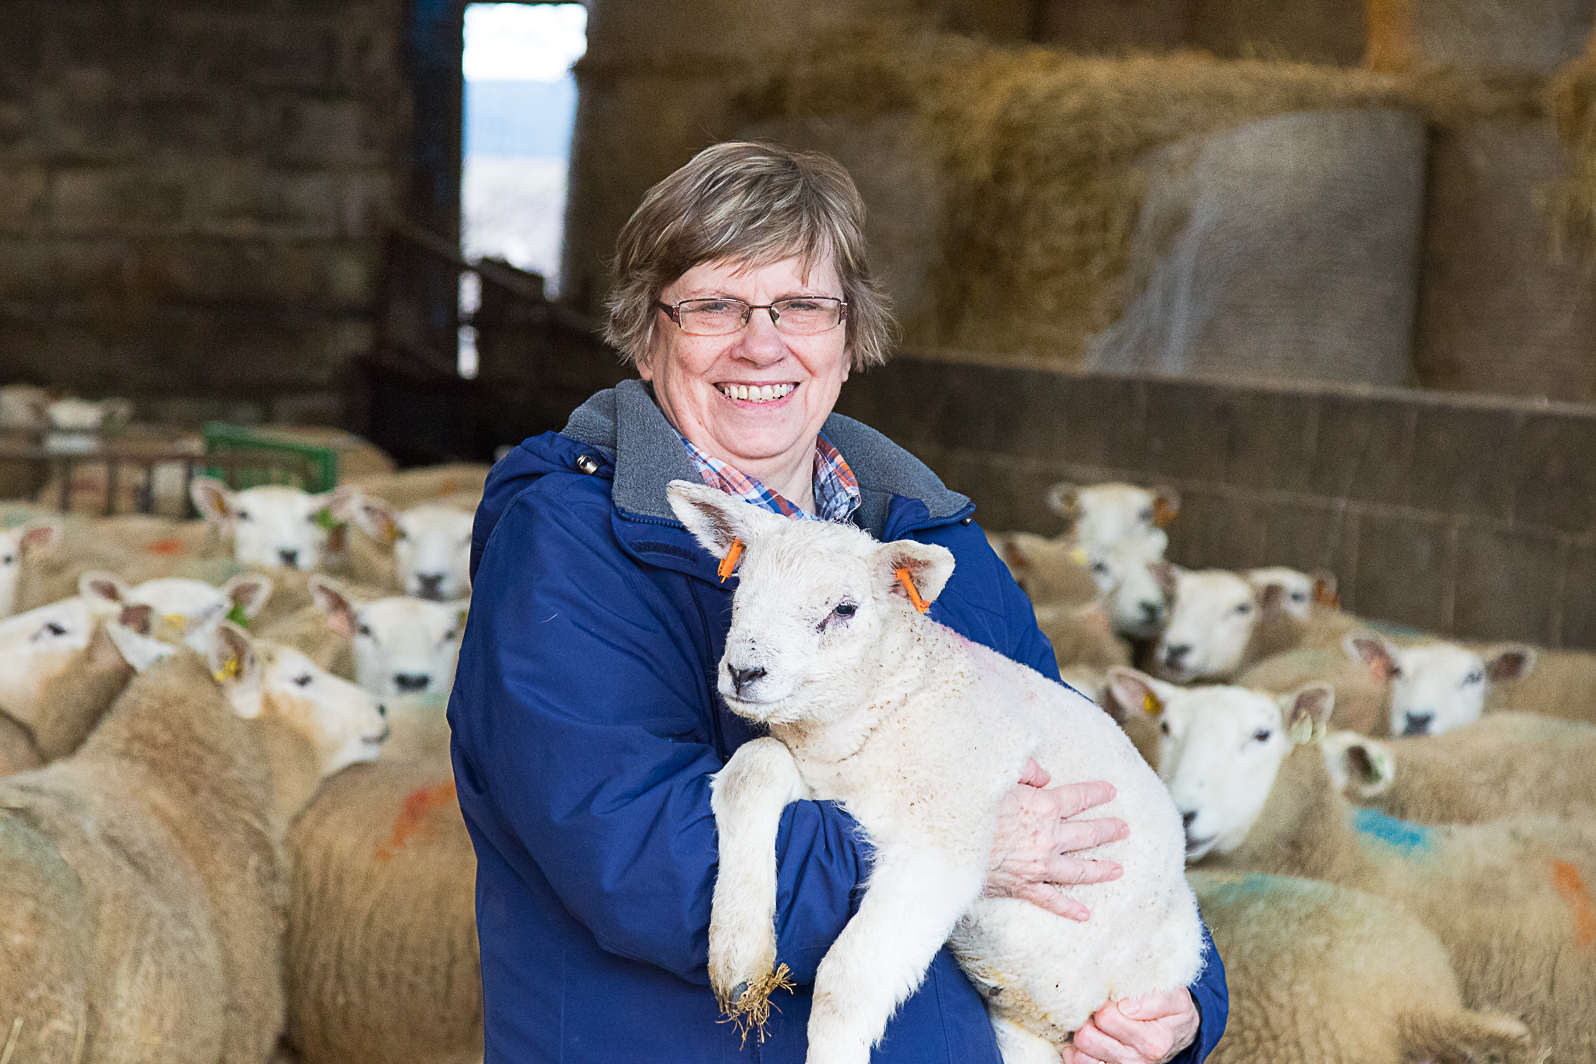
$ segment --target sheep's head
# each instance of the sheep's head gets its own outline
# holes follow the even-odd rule
[[[24,561],[50,553],[60,542],[63,532],[62,524],[57,518],[34,519],[16,528],[0,528],[0,619],[9,616],[14,612],[19,581]]]
[[[1279,607],[1284,613],[1298,621],[1309,621],[1315,605],[1334,607],[1337,603],[1335,575],[1323,570],[1309,572],[1283,567],[1268,567],[1248,570],[1242,575],[1260,596],[1267,594],[1270,587],[1277,587]]]
[[[107,616],[114,616],[120,607],[96,602],[77,596],[33,609],[0,622],[0,708],[20,720],[29,721],[38,713],[54,682],[76,668],[89,667],[97,671],[126,672],[126,666],[116,646],[106,637],[102,623]]]
[[[1153,530],[1166,528],[1179,511],[1179,492],[1169,487],[1145,488],[1125,483],[1108,483],[1086,486],[1060,482],[1049,489],[1047,499],[1050,508],[1066,521],[1066,534],[1076,542],[1085,545],[1103,545],[1135,539]]]
[[[1390,733],[1397,736],[1433,735],[1460,728],[1480,718],[1490,685],[1515,681],[1530,673],[1535,663],[1535,652],[1527,646],[1508,644],[1483,655],[1453,643],[1438,642],[1401,649],[1371,633],[1350,635],[1343,644],[1348,656],[1367,667],[1377,680],[1390,682]]]
[[[1119,713],[1153,719],[1161,733],[1158,770],[1184,820],[1187,861],[1197,861],[1210,852],[1227,853],[1241,845],[1263,809],[1284,760],[1294,745],[1321,740],[1333,706],[1334,692],[1328,684],[1311,684],[1282,697],[1232,686],[1180,688],[1129,669],[1111,669],[1105,691]]]
[[[1172,568],[1164,559],[1168,535],[1156,528],[1144,535],[1119,542],[1082,548],[1090,571],[1101,592],[1106,595],[1115,631],[1134,638],[1149,638],[1157,634],[1167,615],[1169,591],[1168,575]]]
[[[365,602],[355,599],[336,581],[317,575],[312,577],[308,586],[313,599],[327,615],[329,629],[351,639],[359,685],[384,697],[402,694],[449,692],[453,684],[469,602],[446,603],[396,596]]]
[[[462,598],[470,594],[469,566],[474,516],[473,512],[448,505],[421,505],[401,512],[381,498],[362,495],[352,509],[354,520],[372,538],[392,546],[398,576],[407,595],[440,601]]]
[[[120,605],[145,605],[151,608],[154,620],[150,635],[172,642],[182,642],[201,654],[208,653],[215,631],[223,620],[255,617],[267,601],[274,585],[269,578],[254,574],[240,574],[217,588],[203,581],[185,578],[159,578],[130,587],[119,575],[92,570],[79,577],[79,595],[92,601],[103,601],[108,608]]]
[[[868,688],[889,623],[917,609],[897,571],[903,570],[923,603],[934,601],[953,572],[954,558],[945,548],[911,541],[880,543],[852,526],[793,521],[765,511],[708,487],[676,480],[667,491],[673,510],[706,550],[736,567],[739,580],[717,685],[728,706],[741,716],[776,724],[833,719],[858,704],[849,697]]]
[[[325,554],[341,551],[348,499],[352,491],[341,488],[315,495],[296,488],[269,485],[233,492],[216,478],[196,477],[191,486],[191,499],[204,517],[234,535],[236,560],[243,564],[272,568],[312,570],[323,564]]]
[[[1279,586],[1270,585],[1258,590],[1242,576],[1225,570],[1173,571],[1173,601],[1167,623],[1154,648],[1154,671],[1162,678],[1179,683],[1230,678],[1242,666],[1255,629],[1264,611],[1276,608],[1279,600]]]

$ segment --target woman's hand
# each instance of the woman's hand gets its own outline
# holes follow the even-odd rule
[[[1200,1015],[1189,992],[1185,988],[1109,1003],[1102,1008],[1074,1035],[1073,1044],[1065,1047],[1062,1058],[1064,1064],[1163,1064],[1190,1045],[1200,1027]]]
[[[1112,861],[1089,860],[1072,856],[1075,851],[1087,850],[1128,836],[1128,825],[1116,818],[1072,820],[1079,813],[1112,800],[1116,793],[1112,785],[1101,781],[1046,788],[1051,776],[1031,758],[1018,783],[1004,798],[1000,808],[985,895],[1027,900],[1061,916],[1083,922],[1091,914],[1085,905],[1063,893],[1058,886],[1104,882],[1121,877],[1124,869]]]

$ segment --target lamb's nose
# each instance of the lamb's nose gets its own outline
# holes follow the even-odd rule
[[[417,574],[417,582],[419,586],[419,597],[436,601],[442,601],[442,585],[445,574]]]
[[[282,549],[278,551],[279,556],[282,566],[289,568],[297,568],[299,551]]]
[[[1182,819],[1183,829],[1189,833],[1191,826],[1197,815],[1196,811],[1186,811],[1182,813]]]
[[[395,686],[401,691],[411,692],[424,690],[430,685],[430,676],[426,674],[395,674],[394,679]]]
[[[766,670],[762,668],[743,669],[727,666],[735,690],[740,694],[748,686],[766,675]]]
[[[1149,601],[1142,601],[1139,605],[1142,612],[1144,621],[1151,624],[1156,623],[1161,619],[1162,611],[1162,604]]]
[[[1434,713],[1415,714],[1407,712],[1403,736],[1421,736],[1429,734],[1430,725],[1434,718]]]
[[[1172,667],[1180,667],[1192,648],[1188,644],[1166,646],[1164,653],[1165,664]]]

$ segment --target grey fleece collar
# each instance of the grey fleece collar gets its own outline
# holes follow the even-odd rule
[[[597,393],[573,413],[562,434],[603,450],[615,463],[612,499],[619,508],[632,513],[676,522],[665,496],[666,485],[677,478],[697,483],[699,478],[684,448],[641,380],[625,380],[612,389]],[[951,518],[970,505],[967,497],[947,489],[929,468],[878,432],[854,420],[834,413],[825,421],[822,431],[844,457],[859,481],[864,500],[854,518],[862,527],[881,535],[891,497],[896,495],[922,500],[933,519]]]

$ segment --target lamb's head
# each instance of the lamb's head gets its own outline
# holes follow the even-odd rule
[[[1374,634],[1353,634],[1343,643],[1349,656],[1365,665],[1380,680],[1390,682],[1390,730],[1396,736],[1434,735],[1465,726],[1480,718],[1490,685],[1515,681],[1532,671],[1536,655],[1530,647],[1509,643],[1483,655],[1454,643],[1442,642],[1399,648]]]
[[[103,601],[108,605],[145,605],[152,609],[155,620],[152,636],[174,642],[182,642],[202,654],[208,653],[215,631],[224,619],[253,618],[262,610],[274,586],[269,578],[255,574],[240,574],[217,588],[201,580],[182,578],[157,578],[132,587],[114,573],[90,571],[79,577],[79,594],[86,599]]]
[[[15,610],[18,586],[24,561],[50,553],[59,543],[63,534],[63,525],[57,518],[34,519],[16,528],[0,528],[0,618],[9,617]]]
[[[1092,601],[1102,596],[1105,589],[1100,575],[1093,571],[1086,548],[1066,541],[1018,531],[988,534],[989,543],[1008,568],[1015,581],[1035,604],[1080,603]]]
[[[739,580],[717,685],[728,706],[742,717],[779,724],[835,719],[855,707],[879,670],[884,638],[916,611],[908,584],[923,604],[933,602],[953,572],[954,558],[945,548],[906,540],[882,544],[852,526],[792,521],[733,498],[713,488],[675,480],[668,489],[669,500],[677,516],[728,573],[735,565]]]
[[[121,675],[124,680],[129,671],[117,648],[105,635],[102,622],[120,608],[76,596],[30,610],[0,622],[0,708],[21,720],[32,720],[58,680],[76,669],[87,667],[98,672]]]
[[[1338,603],[1335,575],[1323,570],[1307,572],[1286,567],[1267,567],[1248,570],[1242,574],[1260,596],[1268,593],[1267,588],[1278,587],[1279,606],[1285,615],[1304,622],[1311,618],[1314,604],[1334,608]]]
[[[1163,560],[1167,544],[1167,534],[1156,528],[1144,535],[1114,543],[1082,547],[1084,559],[1100,591],[1106,596],[1115,631],[1132,638],[1149,638],[1156,634],[1167,618],[1170,565]]]
[[[1294,745],[1323,738],[1335,695],[1329,684],[1310,684],[1282,697],[1232,686],[1179,688],[1132,670],[1120,668],[1110,671],[1105,694],[1126,717],[1138,715],[1155,720],[1161,733],[1157,769],[1184,821],[1187,861],[1197,861],[1210,852],[1228,853],[1241,845],[1263,809],[1282,764]]]
[[[312,577],[308,586],[313,600],[327,615],[329,629],[351,639],[359,685],[382,696],[436,692],[448,693],[453,685],[469,601],[445,603],[395,595],[367,602],[355,599],[337,582],[319,575]]]
[[[1170,487],[1145,488],[1125,483],[1108,483],[1086,486],[1059,482],[1048,489],[1047,500],[1051,509],[1066,521],[1066,536],[1082,545],[1109,544],[1138,538],[1153,530],[1166,528],[1178,513],[1179,493]]]
[[[295,488],[269,485],[232,492],[220,479],[196,477],[191,486],[191,497],[200,514],[234,536],[236,560],[242,564],[273,568],[311,570],[322,566],[326,555],[343,550],[347,503],[352,491],[341,488],[317,495]]]
[[[1278,600],[1278,588],[1270,586],[1260,592],[1244,577],[1226,570],[1195,571],[1176,569],[1173,573],[1173,601],[1167,623],[1154,648],[1154,671],[1162,678],[1179,683],[1230,678],[1243,665],[1252,636],[1262,614]]]
[[[355,522],[372,538],[392,546],[397,574],[406,595],[439,601],[462,598],[470,594],[469,567],[474,515],[471,511],[447,505],[425,504],[401,512],[381,498],[362,495],[352,509]]]

